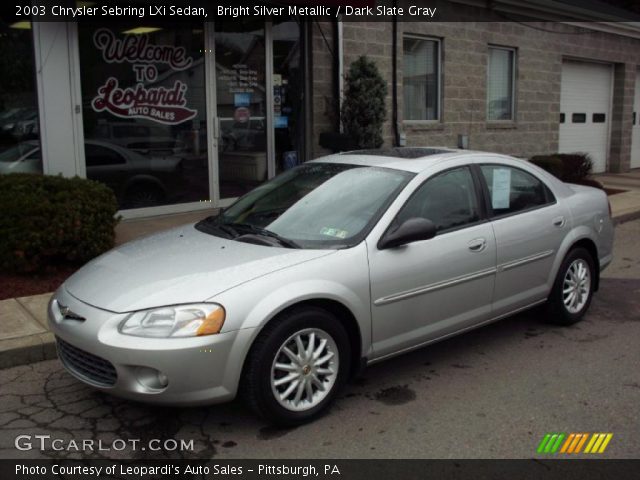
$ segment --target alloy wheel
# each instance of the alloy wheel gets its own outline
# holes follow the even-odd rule
[[[336,381],[339,370],[339,353],[337,345],[331,336],[323,330],[315,328],[309,328],[297,332],[290,336],[281,346],[275,356],[271,370],[271,388],[277,402],[286,409],[292,411],[304,411],[313,408],[322,402],[331,391]]]
[[[572,314],[579,313],[587,303],[589,298],[591,287],[591,275],[588,263],[583,258],[578,258],[572,262],[566,272],[563,283],[563,288],[562,293],[564,305],[568,312]]]

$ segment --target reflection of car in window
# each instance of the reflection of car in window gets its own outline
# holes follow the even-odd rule
[[[27,141],[11,147],[1,152],[0,153],[0,174],[15,173],[42,173],[42,165],[39,148],[39,143],[35,141]]]
[[[0,119],[0,132],[11,136],[19,140],[25,140],[37,137],[39,131],[38,122],[38,113],[36,109],[30,108],[20,108],[9,109]]]
[[[85,144],[85,152],[87,172],[87,178],[104,183],[114,190],[121,208],[138,208],[158,205],[169,201],[182,190],[182,175],[176,175],[181,169],[181,159],[177,157],[146,157],[136,152],[110,143],[88,140]],[[42,173],[39,143],[35,141],[27,141],[0,153],[0,173]]]
[[[184,153],[185,149],[185,145],[183,141],[176,138],[169,126],[134,122],[100,122],[94,127],[90,138],[98,140],[103,140],[135,151],[143,155],[158,156],[165,156],[178,155]]]

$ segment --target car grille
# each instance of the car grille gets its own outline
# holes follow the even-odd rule
[[[59,357],[67,368],[88,382],[100,386],[110,387],[115,384],[117,377],[117,373],[114,366],[108,361],[71,345],[58,337],[56,337]]]

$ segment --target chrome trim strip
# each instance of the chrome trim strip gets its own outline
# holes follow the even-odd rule
[[[509,270],[529,263],[546,258],[550,256],[554,253],[554,250],[548,250],[543,252],[526,257],[514,261],[508,262],[498,266],[498,272]]]
[[[441,336],[427,340],[415,345],[371,359],[367,359],[366,364],[368,366],[411,351],[416,350],[431,344],[439,342],[462,333],[476,329],[498,321],[502,319],[516,314],[546,302],[547,299],[545,298],[508,312],[491,318],[474,325],[469,326]]]
[[[497,271],[496,267],[487,269],[435,283],[414,289],[382,297],[374,301],[374,305],[379,306],[384,305],[409,298],[438,290],[456,285],[495,274]]]

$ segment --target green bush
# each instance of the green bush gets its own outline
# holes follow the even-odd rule
[[[530,158],[530,162],[540,167],[558,178],[562,178],[563,169],[563,165],[561,159],[554,155],[541,155]]]
[[[0,175],[0,267],[3,271],[30,272],[61,263],[83,263],[113,247],[115,238],[114,228],[119,220],[115,217],[118,207],[114,194],[109,188],[97,182],[85,179],[17,173]]]
[[[543,155],[535,156],[530,159],[531,162],[544,169],[565,182],[574,183],[582,183],[591,172],[593,164],[588,154],[582,153],[571,153],[569,154],[561,154]]]
[[[382,131],[383,123],[386,117],[386,110],[385,99],[387,92],[387,85],[378,70],[376,64],[365,56],[361,56],[351,64],[346,80],[345,94],[342,109],[342,121],[344,132],[358,148],[378,148],[383,144]]]

